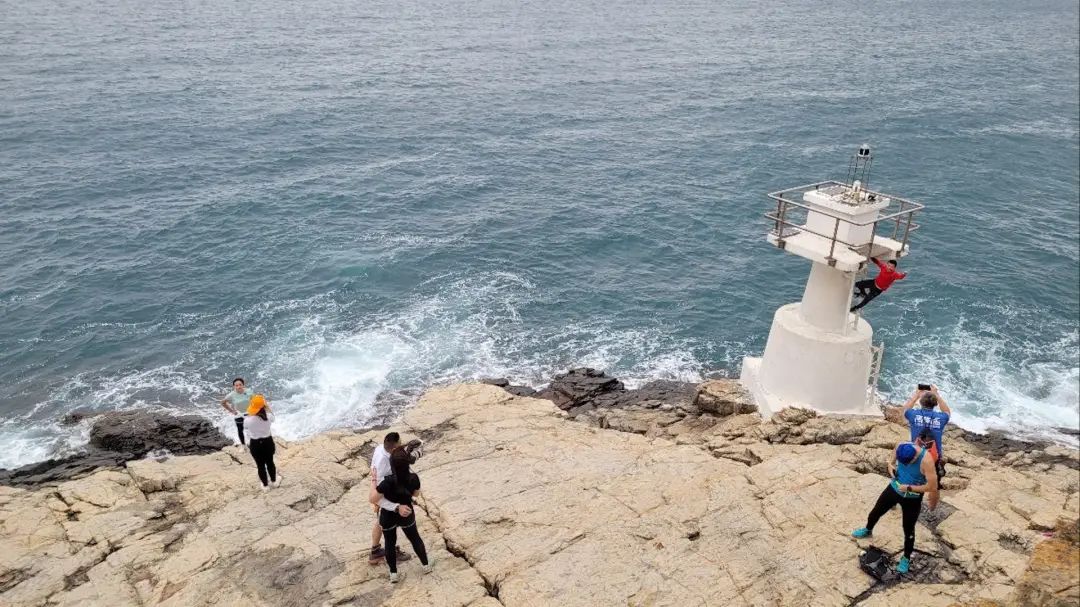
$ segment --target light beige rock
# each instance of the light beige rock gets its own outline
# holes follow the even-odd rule
[[[725,416],[666,409],[596,409],[571,420],[548,401],[516,397],[489,385],[458,385],[431,391],[395,425],[405,435],[425,438],[427,455],[415,466],[423,481],[417,521],[435,563],[434,574],[423,576],[416,560],[400,564],[405,580],[391,587],[385,567],[366,564],[373,516],[368,503],[367,457],[382,432],[330,432],[296,444],[279,440],[277,459],[283,487],[262,493],[248,452],[237,446],[212,455],[131,462],[124,471],[100,471],[82,479],[30,490],[0,487],[0,604],[7,606],[238,606],[321,605],[413,607],[740,605],[878,605],[1075,604],[1078,523],[1075,452],[1054,450],[1052,464],[1019,456],[1006,465],[950,434],[950,477],[939,518],[922,517],[916,533],[919,560],[933,559],[926,572],[899,585],[878,586],[857,568],[858,554],[871,543],[893,553],[903,547],[898,509],[882,518],[871,540],[850,539],[885,485],[884,461],[907,430],[883,420],[819,416],[803,410],[783,410],[767,422],[733,405]],[[730,384],[710,382],[698,393],[725,413],[740,396]]]
[[[736,415],[756,412],[757,408],[751,397],[737,380],[722,379],[704,382],[699,386],[692,402],[695,407],[701,411],[722,416]]]

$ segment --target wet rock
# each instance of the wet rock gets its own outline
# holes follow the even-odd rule
[[[509,380],[505,378],[486,378],[484,379],[480,379],[479,383],[496,386],[502,388],[507,388],[510,384]]]
[[[103,450],[132,455],[129,459],[141,458],[151,451],[164,449],[175,455],[194,455],[208,453],[219,450],[234,443],[218,431],[209,420],[195,415],[175,416],[141,412],[112,412],[104,415],[95,422],[90,433],[90,445]]]
[[[69,457],[52,459],[9,470],[0,468],[0,485],[19,486],[30,486],[83,477],[100,468],[120,467],[130,458],[125,454],[93,449]]]
[[[123,466],[125,462],[141,458],[152,452],[166,451],[174,455],[196,455],[214,452],[234,443],[216,429],[208,420],[194,415],[178,416],[141,412],[112,412],[103,414],[95,421],[90,434],[90,444],[82,452],[67,457],[49,460],[10,470],[0,469],[0,485],[16,485],[29,486],[83,477],[100,468],[114,468]]]
[[[671,407],[691,407],[698,386],[694,383],[669,380],[657,380],[648,383],[639,388],[630,390],[608,392],[593,399],[594,405],[602,407],[625,408],[641,408],[652,409],[667,405]]]
[[[624,391],[624,384],[616,378],[607,375],[603,372],[590,368],[576,368],[564,374],[555,376],[550,385],[537,393],[536,397],[551,400],[561,409],[566,410],[576,407],[607,393]]]
[[[521,385],[509,385],[503,388],[508,392],[516,396],[531,397],[536,396],[538,391],[530,387]]]
[[[69,412],[60,419],[60,425],[67,426],[75,425],[95,416],[100,415],[100,412],[93,411],[89,409],[80,408]]]

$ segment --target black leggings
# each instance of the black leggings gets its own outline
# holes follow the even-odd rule
[[[273,458],[276,449],[272,436],[267,438],[251,439],[249,442],[249,448],[256,464],[259,478],[264,486],[268,485],[268,477],[270,482],[276,481],[276,467],[274,463]]]
[[[902,507],[902,524],[904,532],[904,556],[910,558],[914,547],[915,527],[921,510],[922,494],[917,497],[903,497],[889,485],[885,489],[879,497],[875,505],[868,516],[866,528],[871,531],[882,516],[898,504]]]
[[[428,562],[425,545],[417,530],[415,514],[403,519],[395,513],[382,510],[380,514],[380,523],[399,522],[403,523],[400,527],[410,542],[421,563],[426,566]],[[391,573],[397,573],[397,525],[393,526],[383,526],[383,531],[385,547],[385,559]],[[391,518],[399,519],[392,521],[387,520]]]
[[[863,298],[861,302],[850,309],[852,312],[861,308],[880,295],[883,291],[876,286],[874,279],[865,279],[855,283],[855,287]]]
[[[236,424],[239,440],[241,444],[245,444],[244,423],[244,417],[236,417],[234,420]]]

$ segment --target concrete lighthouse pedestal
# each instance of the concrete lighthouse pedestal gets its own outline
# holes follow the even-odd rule
[[[869,147],[862,147],[853,162],[849,183],[821,182],[769,194],[777,204],[776,212],[767,216],[774,221],[774,228],[767,236],[768,243],[813,262],[801,301],[781,306],[775,313],[763,356],[744,358],[740,381],[750,391],[762,413],[768,416],[788,406],[802,407],[830,413],[878,414],[874,393],[882,349],[873,345],[873,328],[857,314],[850,312],[854,282],[873,256],[885,261],[906,255],[908,235],[915,227],[911,217],[922,205],[868,190],[857,177],[869,174]],[[878,233],[879,226],[894,228],[888,236]]]
[[[793,303],[781,307],[775,312],[764,356],[744,358],[740,381],[752,394],[761,412],[768,416],[786,407],[800,407],[837,413],[870,414],[878,413],[868,399],[868,382],[873,362],[872,329],[866,321],[858,318],[856,327],[846,333],[827,332],[805,320],[801,314],[802,303]]]

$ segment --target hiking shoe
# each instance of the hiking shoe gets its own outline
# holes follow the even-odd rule
[[[412,556],[402,551],[401,548],[396,548],[397,561],[400,562],[411,560]]]
[[[855,530],[851,533],[851,537],[859,539],[868,537],[872,535],[872,531],[864,527]]]
[[[902,557],[897,565],[896,570],[899,574],[904,574],[908,573],[910,566],[910,561],[908,557]]]
[[[395,584],[399,582],[400,578],[399,573],[393,572],[389,574],[389,580],[391,584]]]
[[[369,554],[369,564],[374,565],[378,564],[385,559],[385,552],[384,548],[380,545],[372,548]]]

